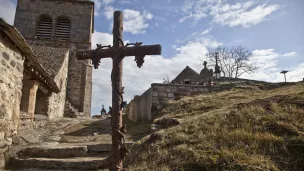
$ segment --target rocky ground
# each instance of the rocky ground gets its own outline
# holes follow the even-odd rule
[[[57,171],[64,170],[93,170],[104,169],[108,167],[108,158],[111,147],[111,130],[110,123],[111,119],[107,117],[106,117],[96,119],[92,118],[80,118],[76,119],[64,118],[50,122],[37,122],[35,130],[28,132],[21,132],[18,136],[14,137],[14,151],[11,152],[13,157],[9,166],[8,170],[41,171],[45,169],[52,169]],[[127,144],[132,144],[134,139],[131,135],[126,135]]]

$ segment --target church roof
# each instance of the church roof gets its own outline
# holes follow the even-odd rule
[[[0,19],[0,28],[17,46],[24,55],[26,60],[25,59],[26,62],[25,67],[31,67],[31,71],[36,73],[34,74],[36,78],[42,82],[44,84],[50,89],[57,93],[58,91],[59,93],[59,89],[56,83],[53,78],[49,75],[45,68],[40,64],[37,58],[33,52],[31,47],[28,44],[23,37],[16,28],[10,25],[5,21],[1,18]]]
[[[66,55],[67,54],[69,49],[67,48],[57,48],[45,46],[31,45],[32,48],[34,53],[38,58],[39,61],[44,67],[48,73],[49,74],[54,78],[60,71],[64,62]]]
[[[188,66],[186,66],[186,68],[182,71],[181,72],[175,79],[173,79],[172,83],[174,84],[178,83],[177,84],[181,82],[185,79],[191,79],[193,81],[197,81],[198,77],[199,79],[199,74],[194,70]]]

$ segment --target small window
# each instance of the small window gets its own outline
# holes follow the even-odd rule
[[[189,85],[191,84],[191,80],[189,79],[184,79],[184,84]]]
[[[39,17],[36,31],[36,38],[43,39],[51,39],[52,37],[52,20],[50,16],[44,14]]]
[[[70,20],[66,17],[58,17],[58,18],[56,22],[55,39],[56,39],[60,40],[65,41],[69,40],[70,36],[71,24]]]

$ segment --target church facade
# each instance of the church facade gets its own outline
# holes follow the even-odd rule
[[[39,61],[60,88],[60,92],[56,94],[50,95],[43,93],[38,89],[37,96],[36,113],[47,115],[51,118],[65,116],[69,117],[90,116],[91,104],[92,82],[92,68],[89,60],[85,61],[76,61],[74,49],[82,49],[86,50],[91,48],[91,36],[94,30],[94,3],[88,0],[18,0],[14,25],[16,28],[25,39],[27,43],[31,46]]]

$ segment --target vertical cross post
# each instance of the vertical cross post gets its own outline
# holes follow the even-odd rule
[[[113,171],[118,169],[116,168],[121,168],[122,170],[122,157],[120,152],[120,148],[121,136],[120,136],[118,131],[116,130],[120,130],[122,126],[122,113],[120,109],[120,105],[122,102],[122,77],[123,61],[124,55],[123,57],[120,53],[116,53],[112,58],[113,58],[113,66],[111,75],[112,83],[112,114],[111,118],[112,132],[112,150],[111,163],[110,170]],[[123,46],[122,44],[123,34],[123,13],[120,11],[115,11],[114,14],[113,40],[113,47],[118,49],[119,48]]]

